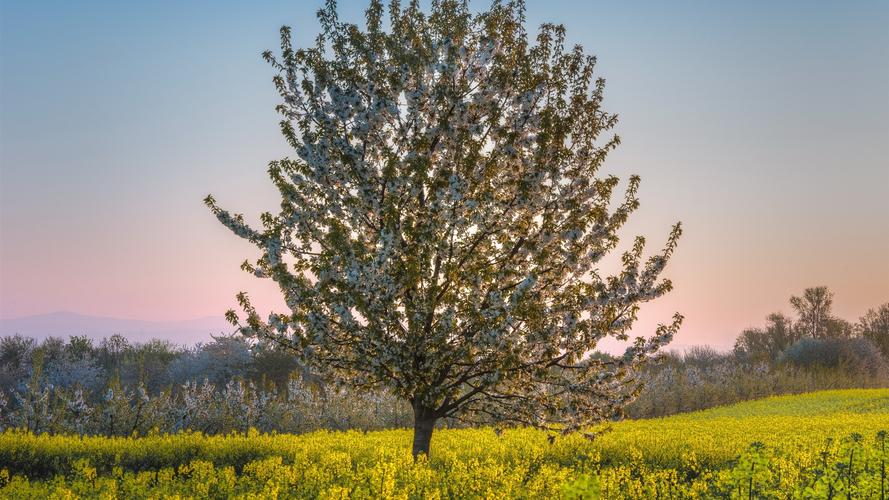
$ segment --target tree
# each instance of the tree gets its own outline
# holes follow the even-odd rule
[[[281,195],[281,212],[262,214],[262,229],[250,227],[241,215],[222,210],[211,195],[204,200],[223,224],[261,249],[262,256],[242,269],[277,282],[290,311],[261,318],[244,292],[237,297],[246,317],[229,310],[227,316],[243,333],[288,347],[307,367],[324,378],[363,390],[384,387],[410,402],[414,413],[414,456],[428,453],[433,429],[439,419],[535,426],[569,432],[614,416],[638,391],[635,370],[672,339],[682,316],[631,343],[623,356],[609,361],[588,355],[606,335],[626,340],[640,304],[665,294],[673,285],[660,276],[676,245],[681,229],[675,225],[663,250],[645,260],[642,236],[622,255],[620,272],[602,277],[596,264],[619,243],[617,232],[638,206],[639,177],[630,177],[622,202],[610,203],[620,181],[616,176],[596,177],[601,164],[620,139],[610,134],[617,117],[602,110],[604,79],[594,79],[595,60],[578,46],[566,51],[564,27],[545,23],[532,45],[525,31],[523,3],[498,4],[474,16],[465,2],[435,0],[427,16],[414,1],[404,9],[392,1],[385,31],[381,1],[373,0],[366,12],[366,30],[339,20],[333,1],[317,13],[323,30],[313,48],[294,49],[289,28],[281,28],[281,55],[263,54],[278,73],[273,80],[283,100],[281,130],[298,157],[270,162],[269,174]]]
[[[276,344],[266,343],[265,345],[259,344],[254,347],[249,373],[250,377],[257,382],[272,382],[279,391],[285,391],[293,373],[301,367],[288,350],[279,348]]]
[[[825,338],[838,339],[836,338],[844,339],[848,339],[852,337],[854,333],[854,325],[848,321],[844,319],[836,317],[830,317],[827,321],[825,331]]]
[[[806,288],[802,296],[792,296],[789,301],[799,316],[796,325],[801,335],[817,339],[829,338],[830,331],[837,329],[831,327],[832,315],[831,311],[833,295],[825,286]]]
[[[861,336],[870,340],[877,345],[885,357],[889,360],[889,303],[884,303],[876,309],[869,309],[866,314],[860,318],[857,327],[858,332]]]
[[[767,331],[772,339],[773,347],[773,353],[775,356],[794,343],[799,339],[798,333],[795,331],[792,319],[781,313],[776,313],[778,312],[767,315]]]
[[[36,346],[34,339],[25,337],[19,334],[8,336],[0,337],[0,397],[9,400],[15,390],[21,389],[31,369],[31,362]]]
[[[748,360],[761,361],[770,361],[778,358],[783,351],[799,339],[791,319],[780,313],[773,313],[767,316],[767,325],[765,329],[751,328],[743,331],[736,340],[734,350],[736,354]]]

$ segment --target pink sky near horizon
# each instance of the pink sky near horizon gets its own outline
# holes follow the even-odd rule
[[[650,251],[660,247],[672,220],[683,219],[685,232],[666,273],[674,282],[674,292],[643,306],[634,334],[647,334],[678,311],[686,317],[683,329],[673,343],[678,347],[705,344],[727,349],[741,329],[762,324],[766,314],[775,311],[790,313],[789,295],[800,293],[806,286],[827,285],[834,293],[836,314],[853,322],[867,310],[889,300],[889,289],[880,274],[889,275],[878,249],[833,243],[829,237],[808,240],[814,249],[799,254],[786,242],[794,236],[776,236],[771,244],[750,245],[738,252],[716,251],[726,245],[743,249],[746,239],[758,229],[760,222],[752,221],[729,232],[679,216],[670,218],[669,207],[658,209],[645,202],[654,186],[644,180],[640,195],[644,204],[628,225],[624,235],[647,234]],[[33,242],[30,255],[44,257],[46,275],[56,275],[54,288],[31,278],[17,269],[3,273],[2,316],[6,318],[64,310],[91,315],[162,321],[184,320],[223,314],[228,307],[237,309],[234,294],[241,290],[248,291],[260,310],[285,310],[276,286],[237,269],[244,259],[258,256],[254,247],[231,234],[210,215],[198,209],[194,215],[196,233],[190,248],[159,246],[165,252],[143,267],[132,264],[126,256],[161,233],[153,231],[140,236],[131,234],[120,239],[123,254],[117,262],[101,251],[101,242],[82,250],[76,260],[90,268],[107,270],[86,275],[66,271],[67,261],[51,259],[54,252],[47,240]],[[218,194],[227,207],[239,207],[237,188],[226,194]],[[179,258],[188,270],[187,276],[180,268],[167,264]],[[735,238],[718,246],[714,238]],[[14,293],[8,293],[9,283],[18,283]],[[862,261],[875,264],[869,270],[860,265]],[[264,182],[261,171],[254,175]],[[624,246],[632,239],[624,237]]]
[[[647,236],[650,252],[661,247],[673,222],[682,220],[685,233],[666,273],[676,284],[672,294],[644,306],[635,333],[647,334],[678,311],[687,317],[676,345],[710,344],[725,349],[743,328],[760,325],[771,311],[792,312],[787,299],[811,286],[828,286],[834,293],[835,314],[851,321],[889,300],[889,89],[889,6],[861,1],[854,8],[815,2],[806,11],[764,2],[729,7],[694,1],[669,9],[653,1],[644,13],[625,6],[591,7],[584,3],[554,0],[545,6],[530,2],[528,17],[533,26],[544,20],[565,22],[569,36],[599,57],[599,73],[607,78],[605,107],[620,114],[621,146],[607,160],[602,174],[641,174],[641,207],[624,230],[624,250],[636,233]],[[211,192],[223,207],[256,221],[261,210],[276,210],[279,196],[264,172],[268,161],[292,154],[279,134],[271,69],[258,58],[261,50],[276,47],[278,25],[293,24],[298,43],[308,44],[318,25],[310,15],[321,1],[210,10],[169,5],[157,8],[92,3],[82,11],[68,5],[49,12],[35,5],[3,6],[0,51],[0,319],[66,310],[88,315],[167,321],[219,315],[236,306],[234,294],[245,289],[263,310],[283,305],[275,286],[239,270],[240,263],[258,251],[223,228],[200,201]],[[346,17],[361,18],[356,2],[343,2]],[[586,20],[595,17],[602,26],[591,30]]]

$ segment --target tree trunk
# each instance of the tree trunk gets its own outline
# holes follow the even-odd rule
[[[414,414],[414,432],[412,452],[415,461],[421,454],[425,454],[428,458],[430,447],[431,439],[435,423],[437,419],[429,410],[415,408]]]

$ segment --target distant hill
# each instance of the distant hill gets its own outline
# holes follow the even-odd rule
[[[0,320],[0,336],[19,334],[37,339],[43,339],[50,336],[65,338],[74,335],[82,335],[97,340],[116,334],[120,334],[135,342],[144,342],[151,339],[167,340],[179,344],[187,345],[211,340],[211,335],[217,335],[233,332],[233,327],[221,316],[212,316],[190,320],[169,322],[137,320],[83,315],[71,312],[56,312],[52,313]]]

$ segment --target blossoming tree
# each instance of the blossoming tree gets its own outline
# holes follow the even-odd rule
[[[532,43],[525,32],[523,3],[495,4],[487,11],[473,15],[464,1],[435,0],[428,15],[415,1],[403,8],[394,0],[386,17],[380,0],[371,1],[365,29],[339,20],[333,1],[318,13],[322,29],[313,48],[294,49],[289,28],[281,28],[281,55],[263,54],[277,72],[274,82],[283,99],[281,129],[297,156],[272,162],[268,173],[282,196],[279,214],[263,213],[261,229],[248,226],[242,217],[221,209],[211,196],[204,200],[222,223],[260,248],[262,257],[242,268],[278,284],[290,310],[261,318],[244,293],[237,295],[245,317],[229,311],[228,318],[246,334],[288,347],[308,368],[328,381],[369,389],[385,388],[409,401],[415,413],[413,455],[428,453],[433,429],[439,419],[535,426],[567,433],[614,416],[636,394],[635,370],[671,339],[682,317],[631,343],[622,357],[589,356],[606,335],[626,340],[640,304],[670,291],[671,282],[660,277],[681,231],[675,225],[663,251],[645,260],[641,236],[623,256],[617,273],[603,277],[597,267],[601,258],[618,245],[618,230],[637,207],[638,177],[630,177],[623,200],[611,201],[620,179],[596,175],[606,156],[620,141],[610,133],[617,118],[601,109],[604,80],[593,78],[594,60],[579,47],[564,48],[565,28],[546,23]]]

